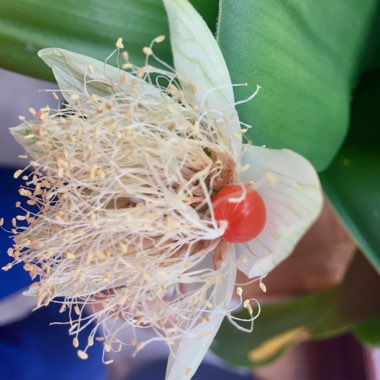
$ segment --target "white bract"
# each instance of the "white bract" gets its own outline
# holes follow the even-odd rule
[[[12,134],[26,149],[32,160],[28,171],[16,171],[16,177],[21,175],[26,183],[19,191],[28,198],[28,204],[40,208],[35,214],[19,205],[22,212],[14,221],[15,247],[8,253],[15,259],[13,264],[23,262],[32,277],[40,279],[28,291],[37,295],[41,306],[62,297],[62,310],[69,309],[70,331],[79,356],[85,360],[89,348],[94,342],[95,328],[84,343],[79,332],[91,321],[103,327],[105,352],[121,349],[123,345],[134,345],[137,351],[153,340],[164,340],[171,350],[166,374],[168,380],[190,379],[207,351],[225,315],[235,324],[230,307],[237,270],[252,278],[262,278],[290,253],[299,239],[319,214],[322,200],[318,176],[307,160],[288,150],[274,150],[243,143],[230,76],[218,45],[203,20],[186,0],[164,0],[169,20],[175,70],[158,69],[149,65],[148,59],[155,58],[152,44],[163,42],[163,36],[158,37],[144,51],[147,58],[145,67],[139,68],[130,64],[121,39],[116,42],[117,55],[123,57],[126,71],[75,53],[56,48],[40,50],[39,56],[52,68],[63,95],[70,105],[65,109],[54,112],[46,108],[39,111],[31,110],[35,119],[11,130]],[[231,182],[254,187],[264,200],[267,214],[266,225],[258,237],[244,244],[231,244],[222,239],[226,226],[214,219],[212,195]],[[131,327],[135,335],[128,343],[118,339],[120,328]],[[152,329],[156,336],[149,341],[138,342],[139,329]],[[241,289],[237,291],[252,323],[256,316],[248,300],[243,302]],[[83,314],[85,306],[93,312],[88,317]],[[28,226],[17,226],[18,221],[26,221]]]

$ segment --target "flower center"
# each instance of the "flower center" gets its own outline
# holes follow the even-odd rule
[[[101,98],[94,96],[76,99],[73,106],[28,123],[28,134],[37,148],[30,166],[31,173],[23,172],[24,185],[20,192],[28,198],[28,204],[38,206],[39,212],[34,214],[23,209],[28,226],[14,226],[15,246],[12,252],[15,262],[23,262],[32,277],[40,279],[34,288],[38,294],[39,304],[46,304],[58,297],[65,297],[63,302],[70,312],[71,333],[80,332],[83,306],[91,307],[100,324],[111,318],[122,318],[124,324],[138,329],[150,327],[163,339],[174,339],[185,333],[181,324],[183,320],[201,320],[212,307],[216,285],[220,280],[219,268],[214,268],[211,255],[219,243],[223,231],[213,218],[211,196],[232,181],[235,167],[229,149],[225,145],[218,123],[210,114],[199,115],[197,110],[163,92],[158,96],[154,94],[129,94],[120,90],[108,97]],[[106,340],[111,346],[119,341],[116,331],[111,330]],[[95,308],[101,298],[102,309]]]

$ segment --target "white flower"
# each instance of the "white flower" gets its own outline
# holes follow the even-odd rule
[[[18,220],[27,219],[28,227],[16,227],[15,246],[11,254],[17,263],[22,261],[32,277],[41,276],[31,290],[38,294],[40,304],[46,304],[58,297],[65,297],[62,308],[69,308],[74,347],[82,346],[78,335],[83,326],[96,318],[99,326],[113,318],[119,318],[136,330],[150,328],[158,335],[155,339],[165,340],[170,348],[166,379],[171,380],[190,379],[206,353],[225,316],[231,318],[230,307],[237,269],[251,278],[264,276],[289,255],[296,243],[319,214],[322,200],[318,176],[308,161],[290,150],[273,150],[243,143],[230,76],[218,45],[204,22],[187,0],[164,0],[170,24],[170,34],[176,73],[152,67],[147,63],[142,69],[132,66],[124,53],[125,65],[134,75],[82,55],[59,49],[44,49],[38,54],[52,68],[63,95],[71,105],[67,110],[53,113],[48,109],[32,111],[36,119],[12,129],[12,133],[31,155],[32,174],[23,173],[26,184],[20,191],[31,205],[37,204],[41,210],[36,216],[26,211]],[[264,200],[267,216],[264,229],[256,238],[243,244],[231,244],[222,239],[226,226],[214,219],[212,194],[230,183],[254,186]],[[123,342],[118,339],[118,326],[105,332],[104,351],[117,350],[125,344],[133,344],[139,351],[147,342]],[[84,359],[94,339],[95,329],[78,355]],[[84,305],[93,309],[93,315],[84,320],[82,314]],[[154,55],[152,46],[143,49],[147,59]],[[254,320],[252,308],[246,300],[245,305]],[[121,39],[116,44],[119,54],[123,46]],[[153,42],[160,43],[164,38],[160,36]]]

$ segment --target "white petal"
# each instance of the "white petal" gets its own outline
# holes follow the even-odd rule
[[[39,50],[38,55],[43,59],[46,64],[52,68],[55,77],[65,99],[72,104],[72,95],[77,95],[80,97],[85,97],[94,94],[101,96],[106,96],[114,93],[116,88],[121,89],[134,91],[140,96],[147,94],[151,94],[156,96],[160,96],[160,91],[155,87],[141,79],[113,66],[89,57],[63,49],[53,48]]]
[[[242,159],[242,165],[250,164],[250,168],[241,175],[242,182],[246,182],[252,180],[256,183],[255,187],[262,197],[266,206],[267,216],[267,221],[263,231],[258,237],[246,244],[237,244],[238,266],[248,277],[261,276],[266,274],[289,255],[298,241],[318,216],[321,210],[323,199],[318,176],[311,164],[303,157],[289,150],[275,150],[259,147],[244,145]]]
[[[225,258],[220,269],[222,276],[221,282],[218,285],[216,297],[216,305],[213,314],[208,314],[210,320],[197,325],[190,331],[188,337],[176,343],[172,348],[172,352],[169,357],[166,375],[166,380],[186,380],[192,377],[202,361],[208,350],[222,322],[231,300],[235,282],[236,274],[236,261],[234,245],[230,245],[225,254]],[[188,320],[187,324],[192,322]]]
[[[189,103],[200,106],[202,111],[208,111],[212,110],[219,114],[227,116],[230,121],[225,132],[231,142],[234,157],[238,158],[241,151],[241,137],[234,134],[240,130],[237,114],[235,110],[233,90],[229,73],[221,51],[215,39],[204,20],[187,0],[164,0],[170,27],[170,38],[173,54],[175,67]]]
[[[21,320],[27,317],[37,305],[37,301],[36,297],[26,297],[21,293],[14,293],[0,300],[0,326],[4,326],[11,323]]]
[[[28,127],[28,123],[23,123],[18,126],[10,128],[9,130],[11,134],[15,139],[25,150],[32,158],[36,160],[42,155],[44,151],[42,147],[36,144],[38,138],[32,135],[32,130]]]

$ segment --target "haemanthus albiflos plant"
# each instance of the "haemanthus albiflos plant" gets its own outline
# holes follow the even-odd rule
[[[171,69],[154,55],[154,43],[162,43],[165,37],[159,36],[145,49],[146,63],[142,68],[131,65],[121,39],[117,40],[115,54],[125,61],[117,68],[76,53],[54,48],[41,50],[38,55],[52,68],[62,93],[69,105],[57,112],[46,108],[37,111],[31,109],[34,118],[10,130],[14,137],[26,148],[31,160],[27,168],[16,172],[26,182],[19,191],[38,212],[33,212],[18,204],[22,212],[14,221],[14,246],[8,253],[15,259],[5,270],[20,262],[35,280],[28,293],[37,295],[39,306],[59,301],[69,312],[69,329],[79,356],[85,360],[94,341],[97,328],[102,325],[104,352],[122,349],[123,345],[134,345],[138,351],[151,341],[162,340],[171,348],[166,379],[189,379],[198,367],[225,316],[235,323],[230,307],[237,270],[244,272],[248,277],[260,279],[289,254],[298,240],[319,214],[322,200],[318,177],[311,165],[302,157],[288,150],[274,150],[241,143],[247,127],[239,122],[230,76],[218,45],[202,19],[186,0],[164,0],[168,16],[175,69]],[[235,244],[225,237],[230,220],[217,220],[212,199],[223,189],[230,184],[240,185],[241,191],[225,201],[239,205],[246,200],[247,193],[254,189],[265,203],[265,224],[260,234],[253,239]],[[237,295],[248,312],[249,332],[256,315],[250,301],[243,299],[242,288],[237,288]],[[138,341],[137,331],[150,328],[156,335],[147,341]],[[91,321],[96,321],[96,327],[83,342],[79,334]],[[131,327],[133,338],[127,342],[120,339],[120,332],[126,326]],[[150,59],[157,59],[165,69],[152,67]],[[85,317],[85,306],[91,313]],[[17,226],[17,220],[27,224]]]

